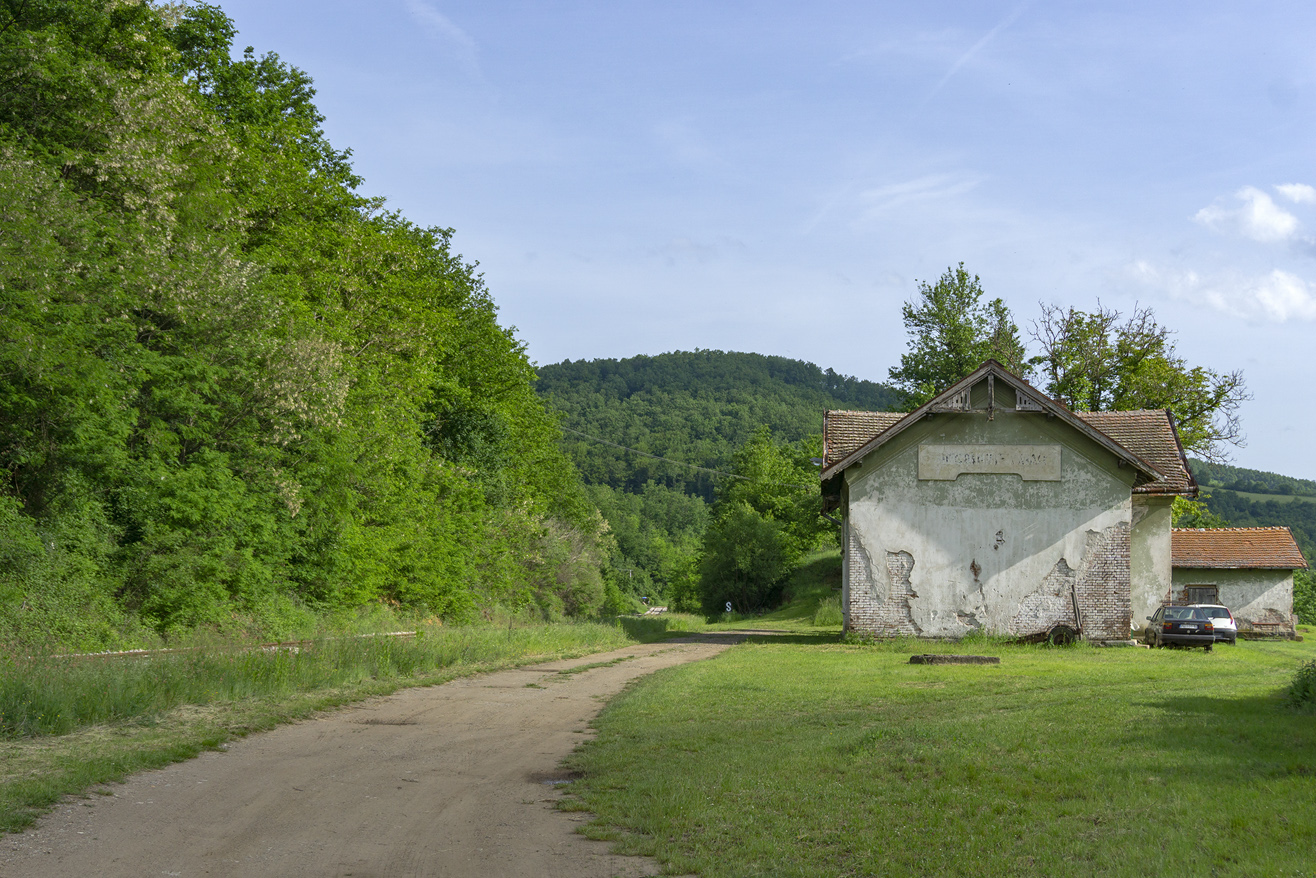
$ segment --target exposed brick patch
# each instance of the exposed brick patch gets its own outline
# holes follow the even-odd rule
[[[1079,621],[1083,635],[1090,640],[1125,639],[1129,636],[1131,619],[1130,529],[1128,522],[1121,522],[1100,532],[1088,531],[1084,556],[1075,585],[1081,617]]]
[[[882,636],[915,635],[921,633],[911,617],[910,600],[917,596],[912,587],[910,577],[915,564],[914,558],[907,552],[887,552],[882,566],[874,563],[854,530],[848,528],[847,551],[852,574],[849,592],[849,630]],[[863,577],[853,575],[862,571]]]
[[[1024,599],[1020,604],[1019,610],[1009,624],[1009,633],[1021,635],[1045,631],[1061,623],[1077,628],[1074,612],[1074,595],[1078,572],[1069,566],[1065,559],[1061,558],[1045,579],[1039,589]]]

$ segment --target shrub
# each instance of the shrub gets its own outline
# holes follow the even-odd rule
[[[1304,663],[1300,666],[1289,689],[1288,696],[1289,701],[1296,706],[1307,707],[1316,707],[1316,659]]]
[[[1293,609],[1295,614],[1302,623],[1309,624],[1316,624],[1316,574],[1307,570],[1296,570],[1294,576],[1294,592]]]

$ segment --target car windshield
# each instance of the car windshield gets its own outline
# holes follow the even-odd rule
[[[1227,608],[1221,607],[1214,607],[1212,608],[1205,608],[1205,612],[1209,618],[1230,618],[1231,616],[1230,612]]]
[[[1165,619],[1173,621],[1204,620],[1206,617],[1201,609],[1189,607],[1167,607],[1165,610]]]

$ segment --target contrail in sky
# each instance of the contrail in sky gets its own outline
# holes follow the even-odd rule
[[[1017,19],[1029,4],[1025,3],[1020,5],[1009,15],[994,27],[968,50],[955,61],[943,77],[925,99],[925,103],[937,94],[941,89],[959,70],[965,64],[1002,31]]]

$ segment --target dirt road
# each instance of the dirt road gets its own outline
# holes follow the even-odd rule
[[[33,878],[80,876],[419,876],[521,878],[655,875],[659,871],[650,860],[609,855],[607,846],[574,833],[582,815],[553,810],[563,776],[557,764],[589,735],[588,724],[606,702],[631,680],[664,667],[715,655],[737,638],[725,635],[696,637],[461,679],[435,687],[408,690],[234,742],[226,748],[162,770],[143,773],[109,789],[113,795],[65,803],[31,830],[0,841],[0,877]]]

